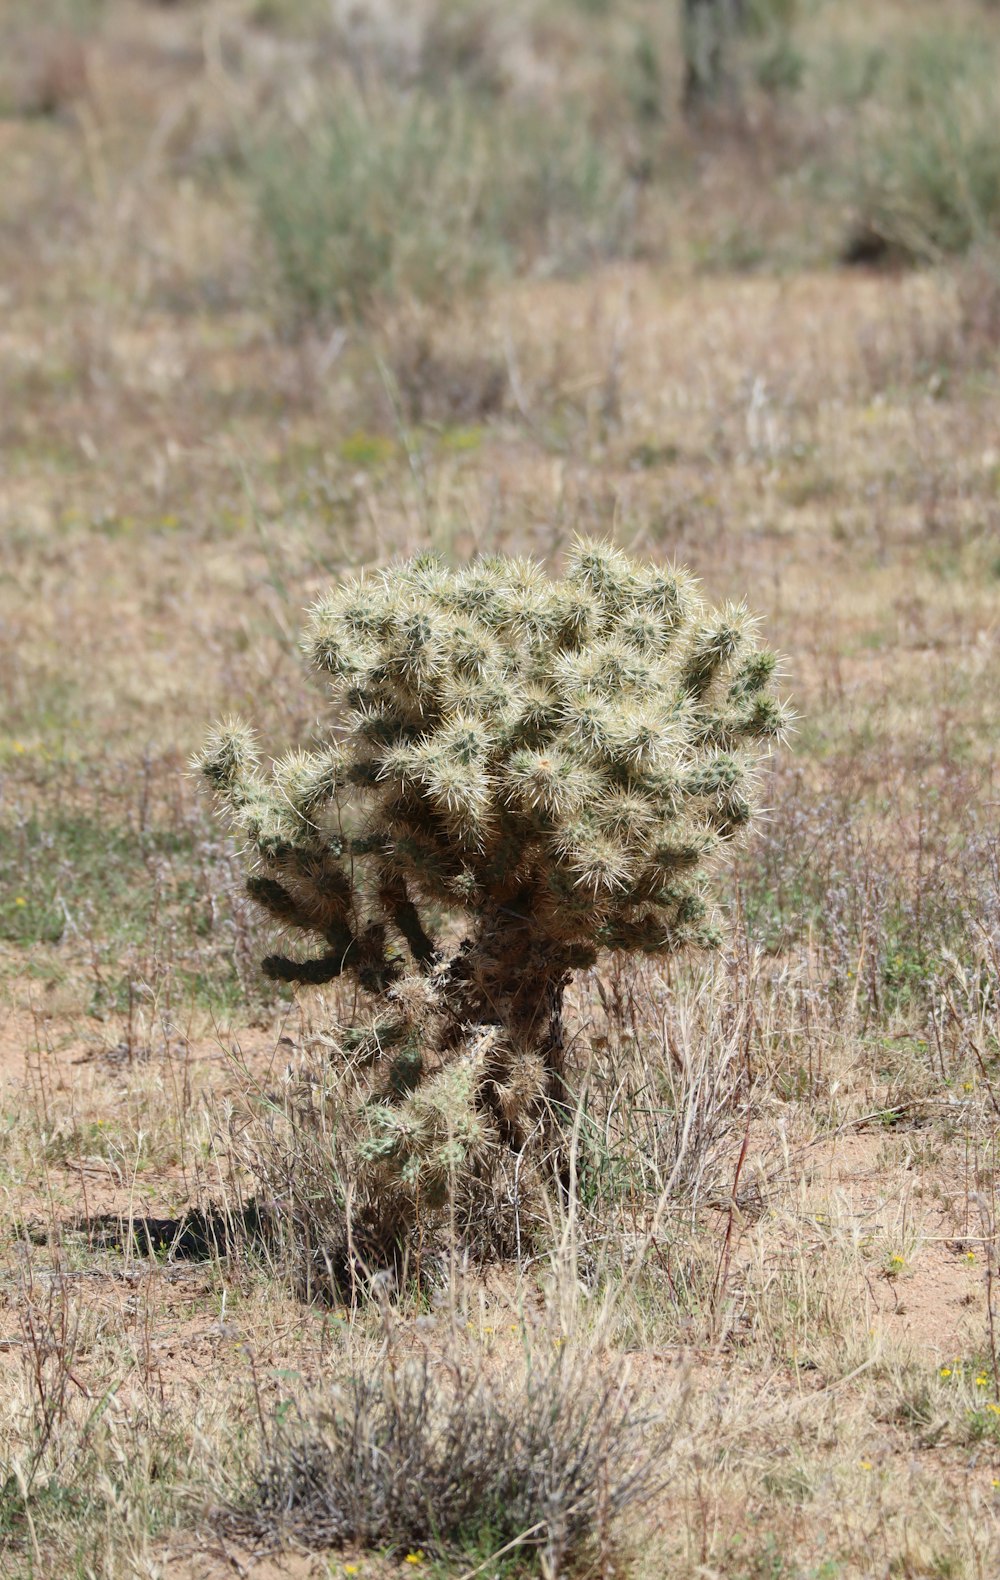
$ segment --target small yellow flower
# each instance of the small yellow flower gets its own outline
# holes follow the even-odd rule
[[[351,1563],[345,1563],[343,1567],[344,1574],[349,1575],[356,1575],[360,1573],[360,1568],[358,1565]]]
[[[25,745],[19,741],[13,741],[13,749],[16,754],[24,754],[26,750]]]
[[[1000,1414],[1000,1404],[993,1402],[989,1402],[987,1405],[987,1409],[994,1414]]]
[[[967,1081],[963,1083],[962,1090],[967,1093],[974,1091],[974,1082]]]
[[[422,1550],[418,1550],[415,1552],[411,1552],[407,1554],[404,1561],[409,1564],[416,1566],[421,1564],[424,1560],[424,1554]]]
[[[977,1387],[986,1387],[989,1379],[986,1375],[981,1373],[975,1378],[975,1383]]]
[[[976,1258],[975,1251],[970,1250],[965,1253],[965,1260],[971,1264],[975,1262]]]
[[[993,1478],[991,1484],[994,1489],[1000,1488],[1000,1479]]]
[[[939,1376],[943,1379],[946,1379],[952,1376],[952,1369],[948,1367],[942,1367],[939,1372]]]
[[[862,1459],[859,1463],[862,1470],[869,1471],[872,1469],[872,1465],[870,1461],[866,1459]]]
[[[20,895],[15,897],[14,903],[16,907],[25,907],[27,903],[26,898]]]

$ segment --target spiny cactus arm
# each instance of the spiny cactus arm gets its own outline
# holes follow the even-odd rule
[[[276,880],[264,875],[256,874],[247,878],[245,886],[247,895],[264,909],[275,920],[286,926],[308,929],[313,925],[310,916],[296,901],[288,889]]]
[[[599,829],[605,836],[620,841],[630,850],[637,853],[645,853],[651,844],[658,821],[656,803],[639,784],[612,783],[597,800],[593,807],[593,815]]]
[[[369,923],[355,941],[353,957],[350,962],[352,970],[356,973],[359,983],[366,991],[377,994],[386,991],[391,984],[399,980],[404,975],[404,964],[397,950],[388,943],[386,926],[380,919]]]
[[[695,701],[704,699],[717,678],[732,669],[733,661],[744,651],[754,623],[744,605],[729,604],[712,615],[697,631],[686,655],[681,678],[684,689]]]
[[[273,980],[309,984],[329,983],[348,971],[355,975],[363,988],[372,993],[380,993],[402,975],[402,964],[397,955],[387,944],[385,925],[380,921],[373,921],[355,936],[346,925],[333,929],[326,935],[327,951],[318,957],[299,962],[284,955],[270,955],[262,963],[263,972]]]
[[[442,556],[431,550],[425,550],[419,552],[401,566],[394,567],[391,574],[393,584],[413,588],[418,594],[439,598],[445,594],[453,579]],[[389,579],[383,571],[382,578],[385,584]]]
[[[395,1176],[429,1204],[444,1198],[452,1181],[491,1144],[490,1126],[477,1101],[494,1037],[492,1031],[484,1033],[468,1054],[433,1074],[396,1102],[370,1105],[367,1111],[369,1135],[358,1147],[360,1161],[377,1170],[392,1166],[386,1184]]]
[[[388,1054],[393,1056],[388,1082],[389,1094],[398,1093],[398,1087],[393,1071],[399,1061],[412,1068],[411,1054],[427,1042],[444,1008],[436,982],[426,975],[410,974],[401,976],[389,986],[384,998],[357,1023],[339,1029],[337,1038],[341,1050],[352,1062],[364,1065],[375,1065]]]
[[[533,892],[537,884],[539,859],[543,848],[537,837],[537,824],[505,813],[500,819],[496,837],[478,859],[463,866],[451,885],[454,895],[475,910],[491,905],[504,907],[520,915],[524,911],[523,897]]]
[[[761,648],[755,650],[741,666],[734,676],[729,688],[729,700],[734,703],[757,696],[764,691],[774,677],[778,666],[778,657],[771,649]]]
[[[324,935],[333,930],[339,935],[346,923],[352,933],[357,923],[357,898],[354,887],[354,874],[344,840],[335,832],[299,822],[281,793],[272,786],[263,788],[231,818],[235,826],[244,833],[250,843],[257,872],[247,880],[248,893],[280,924]]]
[[[254,730],[234,716],[225,720],[211,730],[203,750],[192,759],[190,767],[204,777],[218,803],[232,812],[243,804],[249,792],[260,785],[259,773],[260,761]]]
[[[758,751],[768,743],[780,744],[793,721],[791,713],[777,698],[761,695],[745,701],[738,707],[704,713],[694,729],[695,742],[700,747],[731,751],[746,747]]]
[[[686,623],[702,613],[704,606],[697,584],[689,572],[681,567],[645,565],[639,569],[640,588],[635,599],[636,610],[655,617],[664,636],[657,644],[656,650],[663,653],[673,640],[675,633]],[[621,634],[625,636],[633,616],[626,610],[621,623]]]
[[[744,746],[759,756],[761,747],[769,742],[780,743],[793,721],[793,715],[787,705],[768,691],[779,663],[777,655],[769,649],[753,649],[733,675],[724,694],[704,699],[695,709],[692,732],[695,744],[702,748],[733,752]]]
[[[730,753],[719,752],[701,762],[687,774],[682,783],[682,791],[687,797],[708,799],[722,797],[742,783],[746,775],[746,766]]]
[[[418,785],[396,782],[379,785],[379,798],[371,810],[369,826],[365,838],[373,853],[378,856],[380,869],[397,875],[406,882],[411,892],[439,900],[447,899],[449,883],[458,876],[463,866],[463,855],[444,821]]]
[[[501,739],[504,750],[511,753],[527,749],[539,749],[551,742],[561,726],[561,704],[559,696],[545,674],[528,676],[511,699],[512,706],[504,723]]]
[[[345,915],[322,928],[310,916],[297,910],[289,914],[285,901],[291,898],[279,883],[257,876],[247,881],[248,892],[279,921],[322,936],[328,948],[322,956],[301,962],[286,956],[277,954],[266,957],[262,964],[263,972],[272,979],[287,982],[322,983],[334,980],[358,961],[359,941]]]
[[[577,537],[572,545],[566,568],[566,581],[583,589],[596,599],[607,616],[614,616],[636,602],[643,586],[638,568],[625,553],[608,543]]]
[[[397,1046],[409,1033],[411,1028],[406,1019],[394,1012],[376,1012],[360,1024],[339,1028],[338,1037],[342,1050],[360,1064],[372,1064],[387,1051]]]
[[[342,952],[335,951],[304,961],[297,961],[281,955],[268,955],[261,963],[261,968],[265,976],[274,981],[311,985],[321,985],[331,982],[340,976],[349,962],[350,950]]]
[[[321,830],[329,806],[337,801],[339,793],[347,781],[348,758],[343,748],[333,745],[322,752],[290,751],[275,762],[271,771],[275,791],[304,833]]]
[[[794,721],[794,716],[790,708],[775,697],[759,694],[750,700],[738,721],[736,733],[741,737],[779,742],[784,738]]]
[[[618,704],[625,696],[633,700],[641,696],[649,696],[657,690],[658,676],[655,667],[629,643],[615,639],[607,639],[580,650],[568,650],[556,656],[551,668],[553,684],[562,695],[570,696],[575,692],[588,693]]]
[[[596,638],[604,619],[604,611],[600,601],[586,587],[576,584],[563,583],[555,587],[552,600],[553,651],[577,650]]]
[[[404,879],[400,875],[383,869],[378,894],[379,900],[391,920],[404,939],[415,962],[425,970],[430,969],[438,960],[438,951],[435,943],[425,930],[416,907],[409,895]]]
[[[482,1095],[496,1113],[501,1139],[505,1144],[521,1147],[542,1116],[551,1090],[550,1072],[535,1048],[512,1046],[500,1040],[489,1062]]]
[[[714,948],[719,940],[704,893],[704,878],[700,875],[692,882],[681,882],[663,886],[648,893],[640,903],[625,903],[611,910],[595,933],[602,947],[614,951],[638,950],[645,953],[667,956],[687,947]]]
[[[387,1094],[391,1100],[398,1101],[404,1099],[416,1089],[424,1074],[424,1058],[419,1046],[411,1042],[404,1045],[391,1061],[387,1076]]]
[[[420,833],[441,841],[443,861],[455,850],[482,850],[492,830],[494,815],[490,766],[495,746],[493,733],[485,722],[473,716],[456,715],[430,729],[415,743],[396,746],[384,753],[379,774],[389,788],[384,805],[389,821],[400,814],[393,809],[400,808],[406,821]]]
[[[588,816],[582,815],[576,818],[564,820],[552,840],[553,855],[569,872],[577,889],[590,900],[596,903],[603,898],[627,891],[635,874],[635,859],[623,842],[602,832]]]
[[[482,850],[490,834],[492,809],[488,777],[483,770],[471,765],[463,765],[443,756],[436,756],[427,762],[424,777],[425,794],[436,817],[430,826],[443,826],[446,842],[450,847],[466,852]]]
[[[355,684],[373,659],[377,641],[384,629],[387,602],[384,591],[377,582],[363,578],[343,585],[314,605],[300,645],[313,667],[329,676],[335,690]]]
[[[609,921],[601,930],[601,943],[609,950],[619,952],[637,951],[652,954],[661,954],[670,950],[671,934],[661,911],[649,910],[621,916]]]
[[[508,805],[529,817],[545,819],[539,824],[540,832],[552,827],[553,821],[578,812],[588,802],[592,803],[601,794],[602,780],[598,774],[569,750],[554,746],[533,750],[519,750],[512,753],[505,766],[504,795]]]
[[[268,872],[251,875],[245,882],[248,895],[282,925],[323,934],[341,931],[348,922],[354,906],[354,893],[349,877],[336,861],[322,862],[311,854],[301,857],[294,852],[268,864],[279,877]]]
[[[683,782],[683,790],[690,802],[696,805],[700,814],[723,843],[733,839],[750,821],[755,793],[753,767],[742,753],[716,752],[704,757],[686,776]]]

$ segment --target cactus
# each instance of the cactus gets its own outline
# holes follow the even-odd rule
[[[711,858],[746,828],[754,806],[754,768],[782,732],[785,715],[771,692],[775,655],[757,645],[754,622],[742,605],[710,611],[687,573],[638,563],[608,544],[578,540],[560,582],[523,558],[485,557],[454,573],[430,555],[347,581],[313,607],[303,645],[310,661],[329,681],[337,708],[336,732],[318,752],[291,752],[264,771],[251,730],[235,721],[216,729],[198,763],[248,850],[250,895],[288,933],[317,939],[320,951],[304,959],[272,954],[262,966],[278,982],[327,983],[346,974],[367,991],[365,1017],[338,1033],[340,1055],[372,1075],[359,1163],[380,1185],[427,1202],[445,1199],[451,1181],[500,1144],[518,1149],[565,1098],[562,1005],[567,983],[606,949],[660,955],[717,942],[706,889]]]

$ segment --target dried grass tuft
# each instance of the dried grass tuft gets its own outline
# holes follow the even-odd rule
[[[618,1368],[599,1374],[583,1353],[556,1346],[551,1359],[528,1353],[507,1378],[461,1355],[402,1357],[390,1341],[371,1370],[354,1375],[324,1400],[315,1400],[276,1427],[253,1491],[230,1520],[241,1534],[298,1541],[310,1548],[409,1546],[443,1557],[519,1550],[537,1555],[547,1575],[563,1574],[568,1564],[596,1550],[610,1552],[612,1522],[650,1499],[661,1480],[667,1425],[636,1414],[628,1385]]]

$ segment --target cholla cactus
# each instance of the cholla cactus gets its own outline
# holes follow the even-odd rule
[[[710,611],[687,574],[638,563],[608,544],[579,541],[558,583],[527,560],[488,556],[455,573],[430,555],[346,582],[313,608],[303,646],[314,667],[329,678],[337,710],[336,736],[321,752],[293,752],[263,771],[250,730],[237,722],[218,729],[199,762],[250,855],[249,893],[285,929],[318,939],[321,951],[303,960],[273,954],[263,970],[278,981],[324,984],[348,972],[371,995],[369,1016],[339,1036],[344,1055],[374,1072],[364,1162],[414,1190],[440,1196],[452,1174],[498,1143],[520,1146],[563,1087],[562,1002],[570,976],[609,949],[660,955],[716,942],[705,891],[708,860],[747,825],[753,808],[753,769],[781,732],[784,712],[770,691],[775,656],[755,643],[753,622],[742,606]],[[465,919],[465,936],[454,943],[456,913]]]

